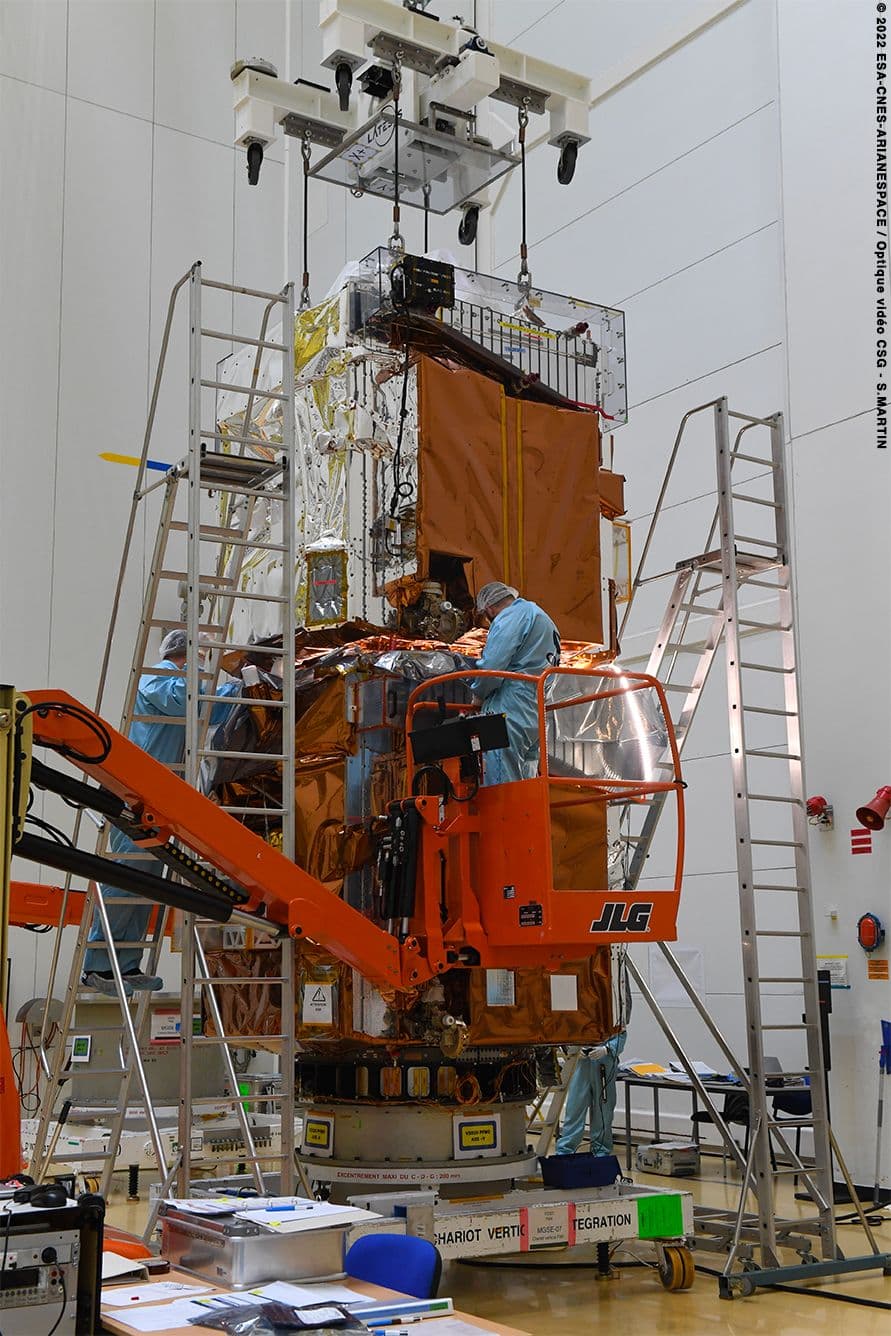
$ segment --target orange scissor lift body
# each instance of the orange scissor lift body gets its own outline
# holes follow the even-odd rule
[[[349,904],[65,693],[47,689],[30,693],[34,745],[58,751],[126,805],[138,826],[135,842],[149,851],[176,839],[243,894],[236,907],[320,945],[386,993],[414,989],[447,969],[473,963],[485,968],[556,967],[611,942],[675,940],[683,855],[683,787],[676,745],[662,688],[650,676],[623,673],[620,680],[608,669],[551,668],[540,677],[492,673],[526,682],[537,699],[541,756],[539,777],[477,789],[461,779],[457,760],[442,763],[451,781],[446,793],[414,796],[421,821],[414,906],[403,931],[394,933]],[[646,802],[666,789],[675,795],[678,837],[673,885],[658,891],[600,887],[554,888],[553,809],[604,807],[612,803]],[[547,736],[556,710],[592,706],[640,691],[655,691],[666,724],[671,773],[667,780],[560,776],[549,772]],[[410,697],[407,731],[430,702],[422,699],[440,683],[482,675],[478,671],[426,680]],[[550,702],[547,689],[563,674],[582,685],[569,698]],[[105,755],[98,756],[90,718],[98,722],[110,741]],[[409,789],[414,771],[409,748]]]

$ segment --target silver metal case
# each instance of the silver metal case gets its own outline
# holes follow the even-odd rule
[[[161,1210],[162,1254],[169,1259],[171,1265],[219,1284],[241,1289],[272,1281],[326,1280],[342,1277],[344,1250],[347,1226],[335,1226],[286,1234],[272,1234],[252,1223],[228,1216],[214,1217],[200,1216],[178,1208],[163,1206]]]

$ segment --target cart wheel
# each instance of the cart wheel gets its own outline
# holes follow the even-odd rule
[[[85,1175],[83,1178],[84,1188],[87,1193],[98,1193],[99,1187],[99,1176]]]
[[[695,1268],[690,1250],[682,1246],[668,1246],[663,1249],[662,1259],[659,1266],[659,1277],[665,1289],[671,1291],[685,1290],[691,1287],[695,1278]]]

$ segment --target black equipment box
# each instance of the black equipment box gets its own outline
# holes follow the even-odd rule
[[[475,714],[459,716],[441,723],[413,729],[410,734],[413,756],[417,765],[458,757],[471,757],[480,753],[507,748],[509,744],[506,720],[504,714]]]
[[[455,301],[454,267],[446,263],[405,253],[390,272],[392,303],[395,308],[427,312],[433,312],[439,308],[453,309]]]

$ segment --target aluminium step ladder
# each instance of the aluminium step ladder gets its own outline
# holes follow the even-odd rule
[[[684,746],[722,640],[725,648],[734,816],[748,1052],[742,1064],[722,1035],[668,945],[659,944],[664,957],[749,1096],[750,1130],[749,1154],[743,1155],[634,960],[627,965],[743,1176],[736,1212],[697,1210],[698,1243],[728,1252],[720,1289],[723,1296],[786,1279],[887,1266],[862,1211],[858,1212],[872,1251],[866,1257],[840,1261],[835,1236],[832,1152],[850,1188],[851,1184],[830,1128],[822,1046],[804,787],[795,622],[790,564],[782,414],[763,419],[732,412],[723,398],[685,414],[677,436],[632,587],[632,597],[644,585],[674,574],[674,586],[645,670],[680,699],[675,728],[679,752]],[[710,410],[714,413],[717,507],[702,554],[654,577],[643,572],[685,429],[695,415]],[[765,1068],[766,1036],[777,1034],[797,1043],[798,1061],[785,1075],[810,1080],[811,1110],[782,1120],[771,1111]],[[630,811],[626,886],[637,887],[645,870],[666,796],[660,792]],[[787,1175],[802,1179],[816,1210],[808,1219],[784,1219],[777,1210],[777,1185]],[[785,1138],[790,1129],[813,1137],[813,1161],[806,1166]],[[747,453],[740,448],[747,431],[769,432],[770,454]],[[794,964],[761,965],[773,942],[794,948]],[[794,1248],[803,1258],[802,1267],[783,1267],[779,1248]],[[818,1240],[823,1263],[811,1261],[812,1237]],[[783,901],[786,918],[777,918],[770,902]],[[755,611],[740,596],[757,590]],[[758,1207],[753,1215],[745,1211],[750,1191]],[[731,444],[730,421],[741,423]],[[741,464],[751,476],[740,482]]]
[[[134,722],[172,725],[184,729],[183,762],[170,767],[197,786],[204,757],[236,759],[248,753],[220,752],[207,745],[210,706],[255,703],[250,695],[217,695],[222,652],[257,650],[253,642],[226,640],[235,607],[242,599],[277,609],[282,632],[283,700],[263,702],[282,713],[282,752],[263,756],[282,767],[282,801],[276,808],[225,808],[237,817],[249,810],[280,825],[283,852],[294,857],[294,604],[291,578],[283,578],[279,595],[240,588],[245,562],[258,555],[279,554],[284,574],[295,569],[294,297],[292,284],[276,295],[205,278],[197,262],[172,290],[101,672],[97,709],[101,708],[137,516],[147,497],[162,485],[165,490],[125,697],[121,729],[126,734]],[[119,1066],[102,1073],[119,1077],[119,1094],[104,1155],[66,1156],[66,1160],[103,1161],[100,1191],[108,1192],[127,1113],[133,1077],[165,1193],[175,1180],[179,1195],[187,1195],[192,1179],[192,1110],[204,1103],[221,1104],[221,1099],[192,1098],[191,1067],[195,1047],[214,1044],[221,1056],[233,1112],[245,1150],[238,1158],[249,1166],[260,1191],[274,1162],[280,1191],[292,1191],[294,1174],[293,1025],[283,1024],[279,1035],[226,1035],[217,990],[249,981],[249,976],[211,975],[204,941],[209,923],[189,914],[182,915],[181,1075],[176,1158],[168,1162],[140,1049],[147,1039],[151,994],[140,994],[128,1003],[115,951],[108,951],[121,1015]],[[148,459],[177,300],[188,283],[189,399],[188,454],[157,483],[146,485]],[[81,923],[56,1045],[50,1054],[41,1035],[41,1063],[51,1083],[40,1121],[31,1171],[37,1179],[46,1175],[60,1130],[50,1131],[55,1093],[82,1074],[69,1059],[74,1007],[94,908],[107,944],[112,934],[104,901],[91,887]],[[137,713],[137,693],[142,673],[183,675],[154,667],[149,644],[163,631],[181,627],[187,638],[186,698],[183,718]],[[258,336],[237,335],[203,325],[201,300],[206,290],[263,302]],[[250,1096],[239,1091],[234,1051],[254,1047],[277,1048],[283,1077],[278,1095]],[[281,1154],[260,1156],[254,1144],[248,1106],[260,1100],[279,1102]],[[282,1017],[293,1014],[295,1002],[293,942],[263,923],[280,955],[280,968],[265,980],[281,989]],[[221,342],[235,350],[254,349],[249,385],[220,381],[211,349]],[[164,938],[174,921],[175,911],[155,906],[150,941],[126,944],[149,947],[147,972],[157,973]],[[217,422],[215,396],[220,390],[245,398],[241,434],[224,433]],[[272,401],[282,404],[280,442],[261,435],[255,425],[257,411]],[[275,391],[260,387],[261,360],[269,352],[282,355],[281,386]],[[280,539],[271,542],[268,524],[256,518],[258,505],[279,510]],[[192,1022],[196,1001],[210,1020],[212,1033],[195,1037]],[[181,587],[182,606],[177,615],[165,615],[166,595],[173,583]],[[198,662],[203,635],[217,638],[206,669]],[[59,966],[59,932],[56,940],[48,992],[52,996]],[[279,312],[282,334],[274,341],[268,333],[271,316]],[[231,923],[256,929],[259,921],[235,913]]]

